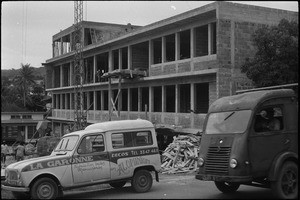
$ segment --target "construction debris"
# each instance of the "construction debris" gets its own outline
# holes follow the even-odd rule
[[[171,174],[178,173],[182,173],[196,171],[198,168],[197,164],[200,140],[200,136],[192,135],[194,134],[191,134],[187,135],[182,135],[174,136],[173,138],[173,142],[169,144],[162,155],[162,163],[161,167],[162,169],[162,173],[173,173]]]

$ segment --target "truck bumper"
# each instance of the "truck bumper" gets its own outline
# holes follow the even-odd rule
[[[1,184],[1,189],[15,192],[29,192],[30,190],[30,188],[26,187],[20,187],[10,186],[5,184]]]
[[[253,181],[251,176],[228,176],[212,175],[196,174],[195,178],[199,180],[208,181],[212,181],[229,182],[237,182],[244,183]]]

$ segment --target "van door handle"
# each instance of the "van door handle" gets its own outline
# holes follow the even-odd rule
[[[288,139],[287,138],[284,144],[285,144],[285,145],[289,143],[291,141]]]

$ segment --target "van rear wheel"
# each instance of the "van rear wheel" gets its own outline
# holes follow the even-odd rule
[[[216,181],[215,182],[216,187],[222,192],[225,193],[233,193],[237,191],[240,185],[239,183],[226,182],[222,182]]]
[[[133,188],[136,192],[141,193],[146,192],[150,190],[152,186],[153,180],[151,173],[147,170],[139,170],[136,172],[135,173],[131,182],[131,184]]]
[[[272,191],[276,196],[277,198],[284,199],[297,199],[298,197],[298,166],[293,162],[286,162],[282,167],[279,173],[278,174],[278,179],[275,181],[271,183],[271,187]]]

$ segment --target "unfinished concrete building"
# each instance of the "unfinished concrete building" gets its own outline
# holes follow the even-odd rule
[[[82,21],[83,28],[84,46],[82,51],[84,59],[84,105],[88,124],[109,120],[130,119],[140,118],[149,120],[158,126],[171,127],[194,133],[202,129],[204,119],[210,104],[220,97],[234,94],[236,90],[245,89],[252,87],[251,82],[239,70],[246,57],[250,58],[255,54],[255,49],[251,40],[251,35],[256,29],[264,24],[277,24],[283,18],[290,20],[298,20],[298,13],[275,9],[224,2],[215,2],[182,14],[141,27],[135,26]],[[74,69],[73,62],[74,56],[72,36],[74,30],[72,26],[53,36],[53,57],[44,63],[47,75],[46,86],[46,91],[52,93],[52,120],[55,133],[60,135],[64,134],[68,124],[74,119],[74,82],[73,77]],[[144,73],[140,76],[130,76],[118,78],[115,72],[120,72],[127,69],[129,75],[139,71]]]

